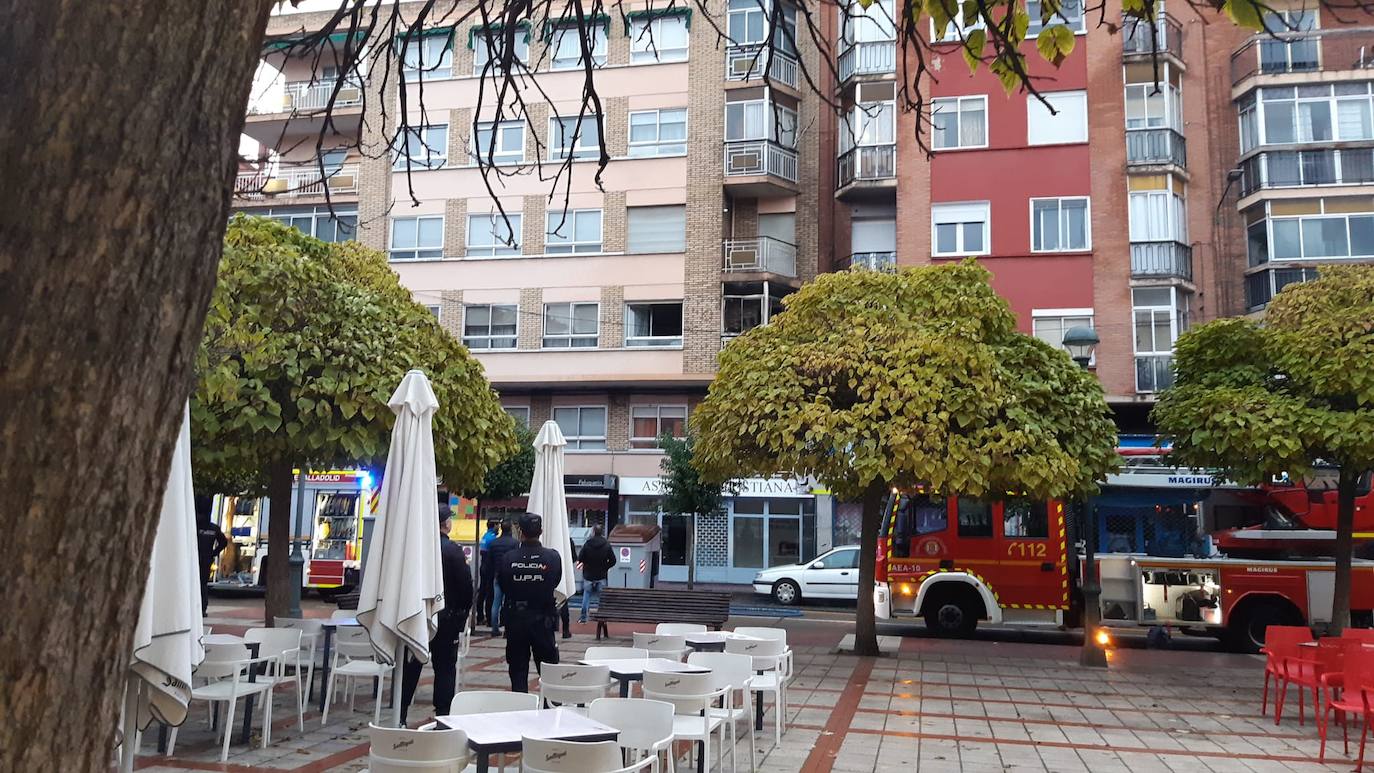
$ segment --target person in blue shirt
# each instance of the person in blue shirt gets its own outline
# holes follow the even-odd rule
[[[476,616],[475,623],[479,625],[489,624],[491,617],[492,587],[491,574],[488,569],[489,548],[498,535],[498,526],[501,519],[489,518],[487,522],[487,529],[479,542],[479,554],[478,565],[479,579],[474,607]]]

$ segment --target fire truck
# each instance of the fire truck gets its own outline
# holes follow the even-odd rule
[[[978,623],[1076,628],[1082,620],[1081,572],[1085,558],[1075,537],[1083,508],[1057,500],[1041,501],[1011,495],[995,501],[936,495],[919,489],[890,496],[879,542],[874,606],[880,618],[910,615],[923,618],[927,627],[940,636],[970,635]],[[1148,552],[1096,553],[1103,626],[1169,626],[1187,633],[1215,636],[1239,651],[1257,651],[1268,625],[1320,625],[1330,621],[1334,583],[1334,560],[1313,555],[1233,556],[1218,554],[1200,520],[1191,547],[1171,555],[1152,555]],[[1351,609],[1356,620],[1368,625],[1374,604],[1374,561],[1356,560],[1353,569]],[[1175,469],[1171,473],[1185,485],[1225,489],[1226,483]],[[1234,487],[1231,501],[1264,501],[1264,493]],[[1141,480],[1139,471],[1133,480],[1129,470],[1109,482],[1123,488]],[[1325,541],[1307,540],[1309,546],[1323,545],[1329,550],[1335,532],[1326,532]]]

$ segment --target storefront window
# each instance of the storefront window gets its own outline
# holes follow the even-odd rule
[[[774,566],[799,563],[801,559],[801,533],[800,518],[769,518],[768,527],[768,566]]]
[[[738,509],[732,526],[733,560],[732,565],[737,568],[764,568],[764,519],[755,517],[740,517]],[[762,500],[757,501],[762,505]]]
[[[622,522],[628,525],[659,525],[659,519],[660,499],[656,497],[649,497],[631,496],[624,499],[624,508]]]
[[[662,517],[662,527],[661,538],[662,556],[661,560],[664,565],[686,566],[687,560],[688,530],[688,516],[678,515],[670,515],[665,513]]]
[[[859,544],[862,524],[862,503],[838,503],[835,508],[832,525],[832,542],[833,546],[855,545]]]

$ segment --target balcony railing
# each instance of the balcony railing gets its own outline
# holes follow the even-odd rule
[[[871,181],[893,179],[896,173],[895,145],[875,145],[871,146],[858,146],[840,154],[838,161],[838,178],[837,185],[841,188],[858,181]]]
[[[1154,393],[1162,391],[1172,386],[1174,382],[1173,359],[1172,353],[1162,355],[1139,355],[1135,357],[1136,373],[1136,392],[1141,393]]]
[[[1175,241],[1155,241],[1151,242],[1130,242],[1131,278],[1175,278],[1191,281],[1193,276],[1191,246]]]
[[[1263,307],[1272,300],[1273,296],[1290,284],[1316,280],[1319,269],[1315,266],[1301,266],[1303,267],[1271,268],[1246,276],[1246,300],[1248,310],[1255,310]]]
[[[236,176],[235,195],[241,198],[325,196],[326,184],[331,195],[352,194],[358,192],[358,174],[359,168],[357,164],[344,164],[321,175],[319,167],[315,166],[279,169],[271,172],[241,172]]]
[[[1141,19],[1127,18],[1122,29],[1123,56],[1142,55],[1150,55],[1155,52],[1171,54],[1177,58],[1182,59],[1182,29],[1180,24],[1167,15],[1159,15],[1153,24]]]
[[[761,236],[756,238],[728,240],[724,242],[724,264],[723,268],[725,272],[752,272],[763,271],[791,277],[796,277],[796,245],[771,237]]]
[[[896,252],[888,251],[886,252],[864,252],[851,254],[847,266],[852,269],[861,269],[889,273],[896,272]]]
[[[1186,167],[1186,142],[1184,136],[1173,129],[1150,129],[1128,130],[1126,134],[1127,164],[1132,165],[1174,164],[1179,167]]]
[[[886,74],[895,72],[895,41],[866,41],[853,43],[840,54],[837,64],[838,76],[842,82],[854,76]]]
[[[1241,196],[1245,196],[1265,188],[1341,185],[1361,185],[1374,184],[1374,148],[1359,148],[1329,149],[1260,152],[1242,162]]]
[[[782,84],[794,89],[798,88],[798,63],[795,57],[762,44],[729,46],[726,49],[726,81],[762,80],[765,70],[770,81]]]
[[[798,182],[798,157],[796,151],[767,140],[727,142],[724,149],[724,173],[726,177],[765,175],[774,176],[793,183]]]
[[[334,92],[335,82],[296,81],[286,83],[280,101],[268,98],[259,101],[250,108],[250,112],[256,114],[270,114],[286,112],[306,113],[324,110],[329,107],[329,101]],[[360,106],[363,101],[363,90],[360,82],[349,80],[341,86],[334,100],[334,108]]]
[[[1297,32],[1278,31],[1256,35],[1239,48],[1231,57],[1231,72],[1233,84],[1253,75],[1271,75],[1287,73],[1304,73],[1365,70],[1374,68],[1374,26]]]

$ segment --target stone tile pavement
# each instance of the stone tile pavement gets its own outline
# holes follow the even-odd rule
[[[798,669],[789,694],[788,726],[780,746],[774,745],[770,704],[764,731],[757,733],[756,769],[763,773],[839,771],[919,771],[923,773],[1007,771],[1073,771],[1151,773],[1350,770],[1353,761],[1342,753],[1337,729],[1326,766],[1317,763],[1317,734],[1310,712],[1304,726],[1289,709],[1280,725],[1259,714],[1262,661],[1257,657],[1217,653],[1123,649],[1112,653],[1112,668],[1104,674],[1079,669],[1075,646],[998,641],[950,641],[907,637],[895,654],[873,660],[835,653],[848,624],[803,619],[765,621],[788,629]],[[293,691],[276,691],[272,745],[262,750],[256,726],[252,747],[232,742],[228,765],[218,763],[219,747],[206,727],[206,707],[196,704],[171,759],[155,755],[153,737],[145,738],[138,769],[158,773],[177,771],[358,771],[367,768],[366,727],[374,708],[364,687],[351,714],[342,702],[331,709],[330,723],[322,726],[314,707],[306,712],[304,733],[296,725]],[[507,689],[503,642],[479,636],[462,668],[463,689]],[[211,608],[216,632],[237,632],[250,623],[258,608]],[[564,659],[574,660],[594,641],[591,626],[574,626],[575,638],[559,641]],[[424,679],[411,714],[413,722],[428,717],[429,679]],[[628,643],[632,627],[612,626],[613,643]],[[747,770],[748,744],[741,737],[739,762]],[[757,626],[758,618],[737,622]]]

